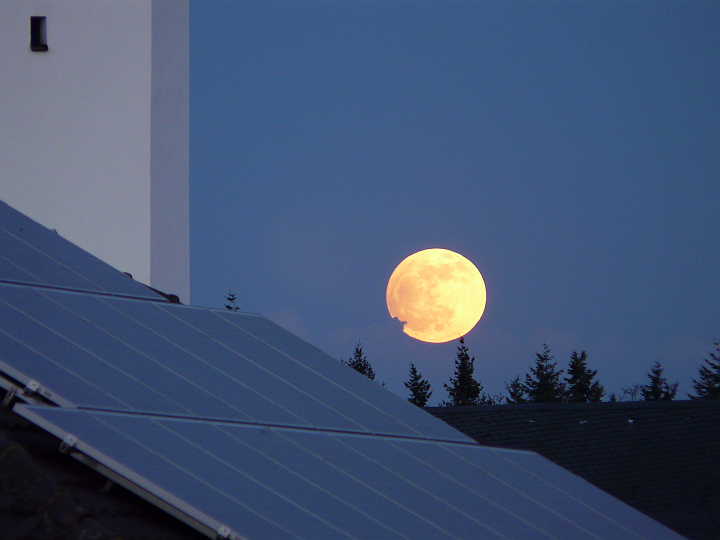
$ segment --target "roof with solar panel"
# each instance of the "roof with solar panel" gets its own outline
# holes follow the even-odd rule
[[[175,304],[95,258],[2,203],[0,207],[0,383],[14,399],[6,399],[16,413],[61,441],[59,451],[133,492],[207,537],[245,539],[332,539],[623,538],[672,539],[680,536],[535,453],[484,447],[429,414],[388,391],[261,316]]]

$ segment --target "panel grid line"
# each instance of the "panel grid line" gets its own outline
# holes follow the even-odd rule
[[[80,375],[62,365],[57,363],[49,357],[31,346],[31,345],[24,342],[6,332],[3,328],[0,328],[0,333],[31,351],[38,356],[46,360],[50,363],[81,381],[88,386],[97,390],[100,392],[104,392],[102,388],[87,380]],[[62,397],[62,394],[56,392],[53,388],[48,387],[52,393]],[[29,380],[34,379],[23,372],[23,376]],[[66,399],[67,402],[72,403],[74,401]],[[119,400],[121,404],[128,405],[120,400]],[[47,385],[42,381],[43,386]]]
[[[290,415],[295,417],[303,423],[307,423],[308,421],[279,404],[271,401],[265,396],[252,388],[233,376],[182,346],[174,342],[152,328],[124,313],[105,301],[103,303],[147,330],[178,349],[193,357],[206,366],[224,376],[243,387],[254,393],[262,399],[271,403]],[[199,329],[176,317],[175,318],[191,327],[194,330],[215,342],[281,382],[295,389],[316,401],[321,405],[330,409],[331,408],[314,397],[293,385],[289,382],[268,370],[261,365],[239,352],[203,332]],[[227,405],[239,411],[240,410],[229,404]],[[170,368],[165,368],[174,373]]]
[[[309,515],[315,519],[324,523],[347,538],[352,538],[351,536],[319,516],[278,492],[272,488],[264,484],[247,473],[241,470],[234,465],[198,445],[193,441],[163,425],[163,423],[155,422],[160,427],[173,434],[211,457],[222,464],[240,474],[277,496]],[[407,540],[411,540],[406,537],[401,536]],[[280,465],[276,461],[275,464]]]
[[[253,446],[246,443],[237,437],[232,433],[223,428],[223,426],[214,425],[213,427],[242,444],[251,450],[257,453],[295,476],[305,481],[317,489],[322,491],[331,497],[339,501],[368,519],[387,529],[402,538],[408,540],[412,539],[398,531],[381,522],[352,504],[331,492],[310,479],[303,476],[294,471],[279,461],[273,458],[266,453]],[[273,427],[271,431],[276,431]]]
[[[333,437],[336,441],[357,454],[371,461],[394,476],[411,485],[437,501],[441,504],[445,505],[460,513],[472,521],[496,535],[507,540],[509,538],[486,524],[479,521],[466,513],[459,510],[448,505],[447,501],[442,500],[431,492],[426,490],[416,483],[402,476],[386,466],[343,441],[341,437]],[[507,513],[541,532],[551,538],[546,532],[534,526],[519,516],[507,509],[499,505],[486,496],[481,493],[471,490],[460,483],[461,488],[467,489],[500,510]],[[419,458],[393,444],[390,439],[387,442],[417,461],[427,466],[436,472],[441,473],[438,469],[426,461]],[[447,478],[451,477],[441,474]]]
[[[170,304],[168,300],[158,295],[157,298],[151,297],[146,297],[103,290],[91,291],[54,285],[43,283],[29,283],[17,281],[12,281],[0,279],[0,284],[3,286],[17,287],[48,290],[74,294],[97,296],[157,303],[164,304]],[[23,270],[34,277],[28,270]],[[145,287],[142,283],[136,282],[139,285]]]
[[[208,398],[215,399],[236,411],[243,416],[248,416],[239,409],[218,396],[209,392],[186,377],[178,373],[138,348],[114,334],[96,325],[92,321],[68,307],[58,302],[46,295],[42,295],[61,307],[95,328],[100,332],[110,337],[112,340],[117,341],[161,368],[196,388],[208,396]],[[167,396],[147,385],[141,383],[149,389],[171,402],[191,413],[192,411],[179,401]],[[106,302],[102,303],[135,323],[165,340],[166,339],[138,321],[117,310]],[[108,364],[127,376],[132,379],[140,382],[138,379],[117,367],[112,364]],[[173,346],[190,354],[192,354],[173,342],[166,340]],[[205,362],[200,358],[195,357],[209,367],[214,368],[212,365]],[[258,396],[263,397],[260,393],[255,392]]]
[[[539,506],[563,520],[578,528],[594,538],[602,540],[599,536],[559,513],[554,509],[524,493],[506,482],[496,475],[484,469],[477,464],[454,452],[450,449],[444,449],[469,465],[508,487],[519,495],[532,501]],[[543,480],[545,484],[577,502],[576,498],[564,492],[552,484],[548,483]],[[443,472],[438,470],[442,474],[446,476],[465,489],[469,490],[481,496],[482,494],[465,486]],[[525,470],[510,460],[505,460],[512,465],[523,470]],[[606,516],[595,511],[602,519],[607,519]],[[635,537],[642,538],[634,533],[632,533]],[[504,459],[501,454],[495,454]],[[540,478],[533,474],[534,478]],[[518,519],[524,519],[518,516]]]
[[[0,301],[9,306],[23,316],[30,320],[74,346],[79,350],[84,352],[115,371],[127,377],[145,388],[150,392],[155,393],[159,395],[183,409],[189,412],[193,412],[182,404],[162,394],[135,377],[123,371],[88,349],[38,320],[16,306],[10,304],[1,298]],[[105,393],[105,390],[96,386],[77,374],[43,354],[33,351],[47,359],[48,361],[86,383],[96,388]],[[29,345],[12,336],[10,337],[32,351],[32,349]],[[111,396],[116,400],[132,409],[131,405],[123,401],[117,396]],[[45,382],[42,383],[47,386]],[[7,335],[4,331],[2,332]]]
[[[298,365],[320,378],[363,403],[381,414],[386,414],[388,413],[371,402],[352,392],[347,388],[337,383],[323,374],[300,362],[296,359],[242,327],[233,323],[228,319],[220,318],[229,322],[235,327],[241,330]],[[399,418],[393,417],[394,420],[410,431],[417,433],[422,436],[415,428],[405,423]],[[219,316],[216,312],[212,311],[215,315]]]
[[[442,476],[446,478],[464,490],[478,496],[484,500],[541,533],[549,538],[559,540],[520,515],[515,513],[510,510],[499,505],[482,493],[467,486],[459,482],[454,478],[426,461],[408,452],[389,441],[387,441],[400,451],[415,460],[426,465]],[[495,480],[542,507],[546,510],[550,510],[548,507],[529,497],[498,477],[486,471],[470,461],[464,460],[475,468],[486,474]],[[590,535],[600,540],[602,539],[592,534]]]
[[[71,267],[61,262],[47,253],[45,253],[4,227],[0,226],[0,230],[17,241],[22,243],[26,249],[31,252],[39,254],[66,270],[78,278],[89,283],[97,289],[88,288],[87,290],[80,288],[79,289],[71,288],[66,289],[74,291],[106,294],[114,296],[140,298],[150,300],[155,298],[152,296],[145,297],[128,294],[113,292],[93,281],[87,276],[81,274]],[[41,282],[48,283],[34,274],[22,268],[21,269],[34,277],[38,277]],[[119,271],[111,267],[106,265],[110,271],[119,273]],[[158,294],[158,301],[167,301]],[[63,288],[53,286],[48,284],[47,287],[52,288]],[[82,251],[89,256],[92,257],[89,253]],[[74,244],[69,244],[78,249]]]
[[[444,444],[471,447],[481,446],[476,442],[456,440],[378,432],[344,430],[331,428],[321,428],[313,426],[300,426],[276,423],[249,421],[220,419],[211,417],[188,416],[150,412],[112,409],[108,408],[84,406],[77,406],[75,409],[90,412],[117,414],[131,416],[184,421],[202,423],[209,422],[220,425],[251,427],[260,427],[281,430],[314,433],[324,433],[366,438],[394,439],[407,441],[439,443]],[[508,452],[531,453],[523,450],[508,450]]]
[[[584,507],[588,510],[611,522],[620,528],[638,538],[644,538],[610,517],[600,512],[596,509],[590,506],[572,494],[565,491],[553,484],[551,484],[531,470],[518,464],[499,453],[497,455],[502,459],[512,464],[551,488],[561,493],[571,499],[578,504]]]
[[[271,521],[245,504],[235,497],[225,492],[214,486],[192,472],[172,461],[163,455],[148,447],[141,441],[119,430],[113,426],[99,419],[94,414],[93,418],[115,432],[130,440],[150,453],[154,455],[172,467],[181,471],[185,474],[193,478],[203,485],[218,493],[224,497],[234,502],[246,510],[254,514],[258,517],[274,526],[279,528],[294,538],[301,540],[301,538],[294,534],[288,529],[278,524]]]
[[[331,463],[292,440],[282,435],[282,433],[276,433],[281,437],[298,448],[339,472],[347,476],[356,482],[362,485],[366,488],[382,496],[394,504],[402,508],[407,512],[430,524],[434,528],[450,536],[456,537],[449,532],[443,529],[416,513],[400,504],[399,502],[392,499],[378,491],[356,477],[350,474]],[[236,440],[244,444],[242,441],[226,430],[219,428],[219,429]],[[287,468],[275,460],[272,461],[309,482],[310,481]],[[410,540],[410,538],[395,530],[389,529],[403,538]],[[336,497],[361,513],[366,514],[342,499]],[[260,451],[246,444],[250,448],[259,453]],[[378,521],[371,517],[369,518],[376,522]],[[276,430],[271,428],[274,433]],[[422,442],[428,442],[423,440]]]
[[[378,495],[389,502],[401,508],[418,519],[449,536],[457,538],[457,537],[439,527],[435,524],[427,520],[421,515],[405,507],[385,494],[377,490],[363,481],[322,458],[322,457],[292,440],[279,434],[291,444],[306,452],[327,465]]]
[[[244,355],[239,351],[224,343],[202,330],[194,326],[188,322],[178,317],[169,310],[156,305],[157,307],[177,320],[192,328],[217,344],[226,349],[241,357],[273,377],[293,388],[307,397],[333,412],[340,417],[356,425],[363,430],[365,430],[364,426],[325,403],[316,398],[316,397],[281,377]],[[264,344],[270,348],[274,349],[258,338],[254,335],[242,329],[246,333],[259,342]],[[292,359],[301,366],[316,374],[313,370],[310,370],[307,366]],[[206,311],[214,313],[211,309]],[[235,328],[241,328],[233,324]]]
[[[0,260],[12,266],[23,273],[24,273],[35,279],[39,282],[37,285],[42,286],[51,286],[46,284],[45,280],[44,280],[29,270],[18,265],[11,260],[6,258],[0,253]],[[0,279],[0,283],[4,285],[21,284],[26,284],[22,282]],[[33,283],[28,283],[25,285],[36,285]]]

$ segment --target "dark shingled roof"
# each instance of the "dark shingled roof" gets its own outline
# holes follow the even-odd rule
[[[720,538],[720,401],[695,400],[690,401],[597,403],[535,403],[494,406],[445,407],[425,408],[431,413],[484,445],[535,451],[672,529],[690,539],[705,540]]]
[[[118,485],[109,482],[106,478],[59,450],[61,441],[6,408],[0,408],[0,537],[4,540],[53,540],[57,539],[136,540],[199,540],[207,538],[168,514]]]

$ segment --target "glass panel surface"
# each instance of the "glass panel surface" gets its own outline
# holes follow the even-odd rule
[[[0,201],[0,254],[33,277],[30,281],[27,275],[20,275],[0,265],[0,280],[56,286],[62,288],[95,292],[100,292],[165,301],[163,297],[110,266],[61,237],[55,232],[44,227]]]
[[[171,305],[158,305],[157,307],[179,318],[210,337],[242,355],[311,398],[315,403],[298,402],[294,407],[292,402],[281,401],[317,426],[336,429],[411,436],[434,437],[449,440],[469,440],[464,435],[416,407],[408,407],[407,402],[267,320],[254,315],[194,309],[179,309]],[[334,413],[321,421],[317,414],[324,414],[329,409]],[[344,419],[344,424],[327,424],[333,420]],[[319,408],[317,403],[324,403],[326,408]]]
[[[36,277],[36,283],[71,289],[100,292],[102,288],[60,264],[56,261],[5,231],[0,229],[0,252],[3,256],[28,273]]]
[[[4,258],[1,251],[0,254],[0,281],[25,284],[43,284],[42,280]]]
[[[491,449],[500,458],[516,465],[541,480],[534,487],[546,496],[553,508],[567,517],[580,520],[587,527],[599,527],[618,538],[628,534],[628,529],[649,538],[667,533],[655,521],[585,481],[537,454],[528,452],[515,452],[499,449]],[[548,484],[553,487],[548,489]]]
[[[422,461],[416,454],[415,448],[437,447],[437,443],[431,443],[390,440],[379,441],[360,437],[343,437],[341,441],[376,462],[390,469],[399,476],[415,484],[438,500],[438,505],[444,504],[453,508],[465,518],[463,520],[443,521],[451,524],[453,532],[462,536],[468,533],[467,526],[477,530],[478,524],[487,530],[489,537],[496,536],[529,539],[545,539],[547,535],[526,521],[524,517],[514,512],[512,508],[504,508],[495,500],[496,484],[476,483],[477,479],[468,478],[460,482],[444,474],[444,463]]]
[[[34,350],[29,346],[24,345],[0,329],[0,360],[25,377],[20,382],[25,384],[33,379],[56,394],[76,405],[84,405],[91,403],[97,407],[118,410],[131,410],[128,405],[110,396],[100,388],[70,371],[64,366],[54,363]],[[0,303],[0,321],[7,314],[2,303]],[[78,396],[82,396],[81,401],[74,401]]]
[[[566,520],[554,513],[554,495],[539,491],[532,497],[524,496],[520,485],[513,498],[498,497],[498,490],[525,477],[527,483],[545,482],[551,490],[557,467],[545,460],[518,454],[522,468],[487,448],[360,435],[339,435],[320,432],[179,419],[157,418],[146,415],[90,412],[41,407],[19,407],[19,411],[40,416],[39,425],[59,435],[57,428],[77,436],[79,448],[102,460],[98,451],[120,464],[107,463],[121,474],[124,468],[148,480],[142,487],[153,490],[153,484],[249,539],[274,538],[332,539],[339,538],[473,539],[480,538],[621,538],[676,539],[681,538],[658,524],[647,527],[634,519],[636,511],[608,511],[606,523],[579,511]],[[608,496],[589,485],[579,492],[577,503],[591,508],[596,499]],[[463,457],[453,452],[460,447]]]
[[[516,466],[510,462],[502,459],[491,449],[479,446],[441,445],[412,445],[402,442],[392,443],[404,450],[409,449],[413,456],[432,467],[440,470],[457,484],[463,485],[464,489],[492,494],[492,499],[495,504],[521,521],[529,521],[527,516],[532,516],[532,526],[555,538],[593,538],[595,534],[588,532],[588,526],[594,524],[587,521],[583,515],[586,508],[574,509],[569,515],[557,506],[559,501],[554,491],[554,486],[547,484],[537,476]],[[607,532],[606,538],[616,538],[617,531],[612,527],[612,523],[602,520],[598,527],[591,527],[594,532],[599,529]],[[551,464],[553,468],[562,469],[558,466]],[[580,518],[581,526],[576,518]]]
[[[168,366],[176,372],[197,381],[205,387],[212,388],[216,395],[243,412],[251,415],[256,421],[281,425],[300,425],[339,429],[357,429],[359,426],[338,415],[319,400],[303,391],[283,377],[269,370],[267,366],[267,349],[245,334],[239,342],[231,337],[221,341],[189,325],[173,314],[201,310],[178,306],[169,313],[154,304],[105,298],[102,302],[116,311],[118,316],[135,321],[152,332],[153,336],[143,340],[145,350],[161,362],[169,362]],[[249,391],[255,394],[251,400],[242,398]],[[232,418],[225,415],[215,415],[214,418]],[[172,355],[167,353],[168,346],[173,349]],[[259,344],[263,350],[256,350]]]
[[[142,487],[157,495],[163,497],[154,487],[159,487],[178,499],[251,539],[277,538],[288,539],[296,537],[280,525],[273,523],[251,508],[260,500],[267,503],[267,496],[259,492],[256,487],[242,482],[228,485],[227,471],[219,464],[215,463],[197,448],[160,427],[156,421],[149,417],[95,413],[44,408],[40,410],[30,408],[36,413],[98,452],[90,455],[121,475],[131,472],[143,478],[145,483]],[[118,463],[122,468],[116,468],[114,463],[106,461],[105,456]]]
[[[331,525],[340,532],[352,536],[352,531],[363,529],[368,536],[376,538],[399,538],[399,531],[394,531],[386,524],[379,523],[370,513],[363,512],[356,503],[354,496],[343,499],[336,491],[338,484],[334,481],[328,486],[328,475],[336,477],[340,474],[280,436],[274,429],[259,429],[206,423],[202,424],[185,422],[163,421],[163,426],[200,446],[209,454],[226,463],[238,467],[260,484],[288,499],[294,501],[308,513]],[[273,519],[277,521],[282,517],[276,515]],[[349,478],[343,477],[346,484]],[[304,466],[299,465],[301,460]]]
[[[132,377],[86,347],[84,341],[88,323],[61,308],[30,289],[22,287],[0,287],[0,306],[2,310],[3,332],[55,366],[73,375],[87,385],[101,390],[109,396],[112,400],[92,401],[98,395],[93,391],[84,393],[80,385],[73,386],[78,392],[71,395],[66,388],[61,388],[46,371],[31,372],[18,361],[11,365],[79,406],[104,407],[108,401],[121,402],[128,408],[139,410],[152,406],[157,413],[178,414],[184,410],[182,406],[166,399],[157,400],[157,393],[144,383]],[[63,327],[70,332],[69,336],[63,334]],[[103,339],[98,333],[92,339]],[[112,342],[107,348],[112,349]]]

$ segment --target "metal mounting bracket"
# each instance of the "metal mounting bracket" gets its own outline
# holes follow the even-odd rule
[[[17,393],[18,387],[12,386],[7,392],[0,405],[0,407],[5,408],[11,408],[15,399]]]
[[[63,453],[67,453],[74,447],[77,442],[77,438],[71,434],[67,434],[64,439],[61,443],[59,447],[59,451]]]

